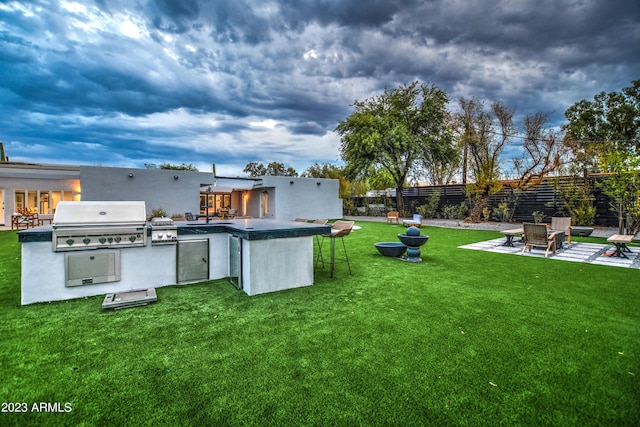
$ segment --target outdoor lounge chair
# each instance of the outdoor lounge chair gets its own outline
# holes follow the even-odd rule
[[[422,224],[422,216],[419,214],[413,214],[413,219],[409,220],[403,220],[403,224],[405,227],[414,226],[419,228]]]
[[[540,224],[524,223],[523,226],[524,231],[523,235],[524,247],[522,251],[522,255],[528,247],[530,253],[532,247],[541,247],[546,248],[545,257],[547,257],[550,249],[555,255],[556,251],[556,234],[564,232],[560,231],[556,231],[549,234],[545,224]]]
[[[560,231],[564,232],[567,239],[567,243],[571,245],[571,217],[552,217],[551,220],[550,231]]]
[[[396,224],[399,224],[399,212],[395,211],[392,211],[387,213],[387,223],[389,224],[395,221]]]

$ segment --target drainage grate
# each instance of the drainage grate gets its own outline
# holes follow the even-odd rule
[[[139,290],[113,294],[108,294],[106,295],[102,305],[102,309],[118,309],[141,306],[157,301],[157,297],[155,288],[151,288],[144,290]]]

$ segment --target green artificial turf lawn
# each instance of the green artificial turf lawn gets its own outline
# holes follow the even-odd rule
[[[569,426],[638,425],[640,421],[640,271],[627,269],[458,249],[459,245],[500,237],[497,232],[422,227],[431,238],[422,250],[423,263],[410,263],[380,256],[372,244],[378,241],[395,241],[403,226],[364,222],[345,239],[353,273],[349,276],[346,264],[339,264],[332,280],[328,268],[317,268],[315,286],[249,297],[223,280],[194,285],[157,288],[159,302],[145,307],[101,312],[102,296],[20,307],[20,249],[15,232],[0,232],[0,393],[3,402],[27,402],[29,413],[0,413],[0,425],[276,425],[280,426],[425,425],[528,425]],[[72,410],[65,413],[33,413],[33,403],[48,402]]]

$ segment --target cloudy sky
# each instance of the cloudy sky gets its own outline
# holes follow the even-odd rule
[[[350,114],[354,100],[362,100],[415,80],[435,84],[449,94],[452,111],[461,96],[501,102],[516,107],[519,114],[542,112],[551,114],[551,124],[561,125],[565,109],[581,99],[591,99],[599,91],[619,91],[640,77],[640,0],[158,0],[0,1],[0,6],[0,137],[12,161],[133,167],[144,167],[144,163],[190,163],[207,172],[215,162],[219,175],[238,176],[248,161],[281,162],[301,172],[315,162],[339,162],[339,139],[332,129]]]

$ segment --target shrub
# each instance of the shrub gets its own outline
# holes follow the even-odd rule
[[[490,219],[491,213],[491,209],[488,207],[484,207],[482,210],[483,220],[485,221],[489,221]]]
[[[506,201],[499,203],[498,207],[493,209],[494,215],[502,222],[508,222],[511,216],[511,211]]]
[[[542,222],[544,218],[544,213],[539,211],[534,211],[532,214],[533,218],[535,223],[538,224],[542,223]]]
[[[572,217],[572,224],[579,226],[591,226],[595,221],[596,213],[596,209],[593,204],[595,198],[587,181],[577,177],[566,181],[562,181],[558,180],[554,181],[554,201],[550,203],[556,208],[559,214]]]
[[[440,198],[440,191],[438,190],[432,193],[427,204],[422,205],[416,208],[416,211],[420,214],[425,218],[437,218],[437,209],[439,204]]]
[[[467,206],[463,201],[458,205],[448,205],[443,208],[443,214],[444,218],[449,219],[454,219],[461,220],[465,219],[469,211]]]

